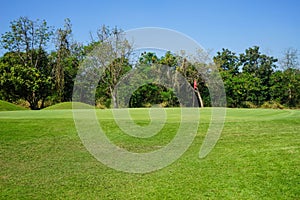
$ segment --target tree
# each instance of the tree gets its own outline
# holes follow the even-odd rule
[[[285,93],[287,97],[285,103],[290,107],[296,107],[300,102],[300,70],[298,69],[293,68],[289,68],[284,71],[283,72],[283,82],[285,89]]]
[[[10,52],[15,52],[19,57],[25,67],[30,67],[39,68],[38,63],[41,58],[47,45],[53,33],[52,29],[48,26],[45,20],[40,22],[39,20],[33,21],[25,17],[20,17],[19,19],[12,22],[10,27],[11,31],[7,32],[1,36],[1,43],[4,49],[8,50]]]
[[[70,101],[72,97],[74,79],[76,75],[80,61],[82,56],[83,50],[82,46],[78,44],[72,40],[72,25],[70,19],[65,19],[64,28],[57,29],[55,36],[55,41],[56,51],[51,53],[52,65],[52,70],[55,86],[56,101],[60,102],[63,101]]]
[[[180,65],[175,69],[180,73],[181,73],[183,77],[185,77],[188,82],[189,82],[191,87],[193,88],[195,93],[196,93],[198,98],[197,101],[199,101],[200,107],[202,108],[204,107],[204,103],[200,90],[205,88],[205,82],[203,78],[201,78],[201,75],[196,68],[195,65],[199,64],[202,68],[204,66],[200,63],[195,63],[193,64],[186,59],[187,58],[182,58],[181,61],[181,65]],[[193,98],[193,106],[195,100]],[[195,88],[195,82],[197,86]]]
[[[177,57],[172,54],[168,50],[165,55],[160,58],[157,57],[156,53],[152,52],[143,52],[139,58],[139,60],[135,68],[140,74],[139,81],[148,83],[138,88],[138,90],[134,92],[130,101],[130,107],[141,107],[148,106],[156,104],[160,104],[165,107],[178,106],[178,102],[171,85],[170,84],[172,81],[172,75],[171,71],[175,72],[177,64]]]
[[[130,102],[131,105],[136,107],[146,105],[160,104],[166,107],[180,106],[178,105],[191,106],[198,105],[197,102],[203,107],[203,101],[198,89],[199,87],[194,87],[194,83],[195,79],[199,83],[200,88],[203,89],[202,84],[203,83],[198,72],[192,63],[188,62],[186,58],[173,54],[169,50],[159,59],[154,52],[143,52],[140,57],[138,64],[134,69],[139,72],[139,77],[135,79],[141,80],[147,84],[140,87],[133,95]],[[191,101],[191,97],[195,97],[191,95],[186,96],[186,92],[195,92],[198,96]],[[180,98],[181,102],[178,102]]]
[[[118,108],[119,106],[118,102],[117,95],[115,88],[121,78],[126,72],[130,71],[132,67],[131,66],[128,59],[123,56],[121,58],[117,58],[112,61],[105,69],[98,86],[97,89],[96,98],[100,98],[102,96],[106,96],[107,98],[102,100],[106,101],[104,103],[106,107],[109,107],[109,104],[112,103],[114,108]],[[112,102],[107,99],[111,98]]]
[[[51,76],[46,74],[42,71],[35,68],[24,67],[16,62],[12,65],[4,60],[11,59],[14,57],[18,57],[13,53],[7,53],[1,60],[0,65],[0,69],[1,79],[0,83],[2,90],[1,90],[3,94],[7,100],[11,100],[24,99],[28,101],[31,109],[35,110],[44,107],[44,102],[47,96],[50,95],[52,87],[52,81]],[[40,108],[38,104],[40,100],[42,100]],[[48,57],[44,56],[44,60]]]
[[[261,79],[260,80],[260,90],[257,91],[256,96],[256,101],[254,102],[256,105],[260,105],[264,103],[264,101],[270,101],[271,99],[270,91],[271,83],[271,76],[277,66],[274,64],[278,61],[276,58],[262,54],[261,53],[258,46],[254,46],[253,48],[246,49],[245,53],[241,54],[240,55],[239,60],[242,67],[242,73],[247,73],[255,78]]]
[[[178,62],[180,58],[179,57],[179,56],[174,55],[169,51],[167,51],[164,56],[161,57],[159,63],[163,65],[165,65],[174,69],[175,70],[178,65]]]
[[[241,94],[240,90],[237,90],[238,87],[237,84],[241,84],[239,81],[241,74],[240,76],[239,65],[239,57],[233,52],[227,49],[222,49],[222,52],[217,52],[217,55],[213,58],[214,62],[217,66],[224,83],[224,85],[226,92],[227,105],[230,107],[236,107],[240,106],[241,100],[240,96]]]
[[[220,69],[220,73],[222,73],[224,77],[227,74],[229,74],[233,76],[239,74],[239,59],[234,52],[231,51],[223,48],[222,51],[223,52],[217,52],[217,55],[213,58],[214,62]]]
[[[102,69],[104,73],[103,73],[100,81],[99,82],[98,91],[102,89],[106,88],[112,99],[114,109],[118,107],[117,96],[115,88],[119,81],[122,76],[133,67],[129,64],[129,56],[132,52],[132,48],[128,41],[123,38],[123,31],[117,28],[118,27],[111,29],[106,26],[102,26],[102,28],[98,30],[97,35],[99,41],[93,42],[90,44],[94,47],[92,51],[94,55],[97,59],[99,64]]]
[[[39,100],[42,100],[41,108],[45,99],[49,94],[49,90],[52,86],[50,74],[50,69],[48,63],[47,54],[45,50],[50,39],[53,34],[52,29],[47,24],[45,20],[41,21],[37,20],[33,21],[25,17],[21,17],[17,20],[11,22],[10,31],[3,34],[2,33],[1,40],[2,47],[10,52],[4,58],[1,70],[2,79],[1,84],[2,88],[7,88],[8,95],[22,98],[28,101],[31,109],[37,109],[39,108],[38,104]]]
[[[299,84],[299,66],[298,53],[297,49],[292,48],[288,48],[283,52],[283,56],[280,60],[280,66],[282,70],[283,68],[283,78],[285,89],[285,93],[287,94],[287,98],[285,102],[288,106],[293,107],[295,107],[300,100],[298,99],[299,97],[299,89],[300,91]]]
[[[299,68],[299,67],[298,50],[290,47],[291,48],[285,49],[283,53],[283,57],[281,58],[279,62],[281,69],[285,70],[290,69],[295,69]]]
[[[56,56],[56,62],[55,62],[53,71],[54,71],[55,85],[57,92],[58,100],[60,103],[63,99],[65,82],[64,74],[64,70],[65,60],[70,54],[70,45],[69,38],[72,32],[70,20],[66,18],[65,22],[64,29],[59,28],[56,32],[56,50],[57,48]]]
[[[139,58],[139,60],[138,64],[141,65],[152,65],[159,62],[159,58],[157,57],[155,53],[151,52],[143,52]]]

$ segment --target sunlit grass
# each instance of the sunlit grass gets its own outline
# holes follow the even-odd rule
[[[71,110],[12,111],[0,113],[0,199],[7,199],[207,199],[300,199],[300,114],[300,110],[228,109],[225,125],[220,139],[215,147],[205,159],[199,159],[198,154],[210,121],[210,108],[200,110],[201,117],[200,125],[194,142],[181,158],[169,166],[161,170],[145,174],[134,174],[119,172],[109,168],[96,160],[84,147],[76,132]],[[131,151],[138,152],[151,151],[166,144],[172,139],[180,121],[178,114],[180,109],[169,109],[167,122],[162,131],[153,137],[146,139],[137,139],[124,134],[115,124],[111,110],[97,110],[97,115],[102,128],[107,132],[107,136],[116,144]],[[145,127],[150,121],[147,109],[137,109],[129,111],[136,123]]]
[[[1,100],[0,100],[0,111],[6,111],[21,110],[28,110],[25,108],[11,103]]]

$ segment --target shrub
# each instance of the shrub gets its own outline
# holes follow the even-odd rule
[[[245,108],[257,108],[257,106],[253,103],[249,101],[246,101],[242,103],[242,107]]]
[[[263,105],[261,105],[261,108],[265,108],[278,109],[284,109],[284,106],[278,102],[274,101],[267,101],[266,103],[265,101]]]
[[[28,101],[21,99],[18,100],[13,103],[22,107],[28,108],[29,110],[30,103],[29,105]]]

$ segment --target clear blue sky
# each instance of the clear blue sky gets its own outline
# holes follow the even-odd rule
[[[256,45],[260,46],[262,51],[270,55],[279,56],[283,50],[289,47],[300,49],[300,1],[296,0],[251,0],[247,1],[241,0],[184,0],[186,1],[162,0],[122,0],[102,0],[82,1],[60,0],[62,1],[50,0],[45,1],[29,0],[23,1],[10,0],[1,2],[0,23],[0,34],[9,30],[10,21],[14,20],[21,16],[26,16],[32,19],[44,19],[51,25],[62,28],[65,18],[70,18],[73,25],[73,32],[74,39],[80,42],[87,42],[90,40],[89,31],[95,32],[102,24],[108,25],[112,27],[117,26],[125,30],[144,27],[160,27],[172,29],[186,34],[194,39],[205,48],[212,49],[214,52],[219,51],[223,48],[228,48],[238,53],[242,52],[247,48]]]

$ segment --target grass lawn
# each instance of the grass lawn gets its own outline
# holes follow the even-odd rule
[[[5,111],[20,110],[27,110],[26,108],[16,105],[15,104],[0,100],[0,111]]]
[[[87,104],[86,104],[79,102],[62,102],[64,103],[60,103],[44,108],[44,110],[59,110],[68,109],[72,109],[72,107],[73,105],[77,107],[81,107],[83,109],[93,109],[94,107]]]
[[[210,108],[200,110],[201,116],[200,125],[195,140],[182,157],[169,166],[160,170],[145,174],[134,174],[117,171],[106,166],[96,160],[84,147],[76,131],[71,110],[67,109],[61,110],[19,111],[4,111],[0,113],[0,199],[300,199],[300,110],[231,109],[227,109],[226,122],[221,136],[217,144],[207,157],[203,159],[198,159],[198,154],[209,124],[210,114]],[[150,151],[169,142],[172,138],[179,124],[178,109],[168,109],[168,121],[160,133],[148,139],[139,139],[127,136],[117,127],[110,110],[97,110],[102,129],[108,132],[107,136],[116,144],[131,151],[138,152]],[[135,122],[142,125],[149,124],[148,109],[136,109],[131,111]]]

